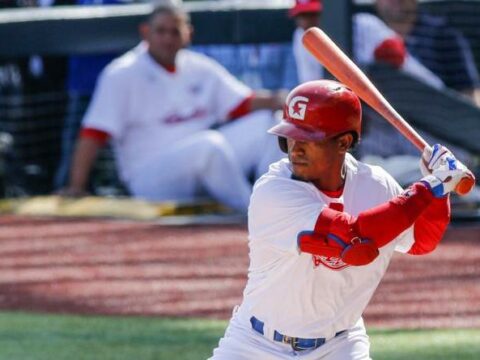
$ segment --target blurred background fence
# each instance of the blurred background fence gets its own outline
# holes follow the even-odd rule
[[[0,0],[0,80],[0,146],[1,196],[9,197],[50,193],[55,187],[55,176],[62,156],[61,143],[64,135],[73,147],[79,122],[86,108],[98,74],[111,59],[139,43],[137,26],[152,7],[150,3],[103,6],[73,6],[75,0],[63,0],[52,3],[59,6],[36,8],[13,8],[30,2]],[[253,88],[290,89],[298,83],[291,45],[294,23],[286,14],[292,2],[287,0],[259,1],[200,1],[184,2],[190,12],[195,30],[193,48],[217,59],[235,75]],[[377,79],[380,88],[391,95],[394,106],[414,124],[469,150],[476,156],[480,151],[480,118],[478,108],[464,101],[457,94],[431,89],[426,92],[423,85],[409,79],[402,81],[403,74],[397,74],[394,84],[380,69],[372,68],[372,77]],[[480,1],[421,1],[420,6],[435,14],[446,16],[449,22],[460,30],[470,43],[477,67],[480,67]],[[374,12],[372,1],[339,1],[325,1],[323,26],[346,51],[350,53],[351,16],[357,12]],[[116,176],[114,161],[110,148],[106,148],[97,163],[91,187],[98,194],[123,194],[123,189]],[[463,122],[452,122],[461,113]],[[437,106],[441,111],[431,112]],[[67,124],[69,131],[63,131]]]

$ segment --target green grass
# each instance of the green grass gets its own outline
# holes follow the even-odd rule
[[[201,319],[175,319],[136,317],[105,317],[48,315],[17,313],[0,313],[0,359],[17,360],[68,360],[94,359],[109,360],[140,359],[183,360],[208,358],[224,331],[227,322]],[[378,360],[416,359],[421,360],[455,360],[480,359],[480,329],[464,330],[388,330],[374,329],[369,331],[372,344],[372,358]]]
[[[398,360],[475,360],[480,359],[480,329],[450,329],[428,330],[393,330],[367,329],[372,344],[371,349],[373,359]]]

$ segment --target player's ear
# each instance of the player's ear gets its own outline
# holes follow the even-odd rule
[[[354,139],[353,134],[350,132],[339,135],[337,138],[337,142],[338,148],[341,153],[346,153],[352,146]]]
[[[149,29],[149,25],[148,22],[142,22],[139,26],[139,33],[142,39],[145,40],[148,38]]]
[[[190,45],[191,42],[194,34],[194,30],[193,26],[189,23],[187,24],[186,25],[186,33],[182,36],[184,37],[183,42],[185,47]]]

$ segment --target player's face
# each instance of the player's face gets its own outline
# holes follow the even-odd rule
[[[417,10],[417,0],[376,0],[376,9],[379,14],[385,21],[390,22],[401,22],[406,20],[404,19],[410,18],[412,14],[415,14]]]
[[[293,174],[298,178],[302,180],[311,182],[322,187],[326,179],[333,179],[339,175],[344,161],[345,154],[350,146],[353,138],[350,134],[341,136],[341,138],[337,137],[331,138],[316,142],[308,141],[299,141],[291,139],[287,139],[288,151],[288,155],[291,165]]]
[[[175,58],[178,51],[189,43],[191,38],[191,27],[183,16],[166,13],[159,13],[143,26],[141,31],[144,39],[149,45],[149,52],[158,62],[164,65],[173,65],[175,62]]]
[[[298,27],[303,28],[301,29],[306,30],[310,28],[315,26],[318,27],[320,23],[320,17],[321,13],[317,12],[313,12],[309,13],[302,13],[298,15],[295,17],[295,21]]]

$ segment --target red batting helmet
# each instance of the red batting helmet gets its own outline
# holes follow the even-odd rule
[[[267,131],[282,138],[289,138],[301,141],[318,141],[347,132],[354,132],[358,140],[361,130],[361,102],[355,93],[344,85],[338,82],[330,80],[317,80],[304,83],[296,87],[288,94],[284,107],[283,120]]]
[[[323,7],[322,2],[321,0],[296,0],[294,5],[289,11],[289,15],[290,17],[294,17],[300,14],[305,13],[317,12],[321,12]]]

